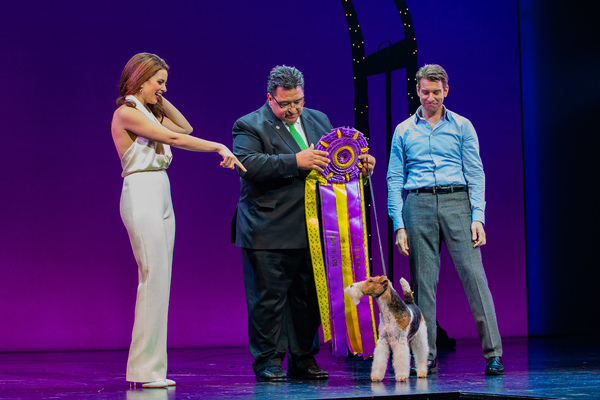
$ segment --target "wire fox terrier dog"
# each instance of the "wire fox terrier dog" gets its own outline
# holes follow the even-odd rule
[[[351,298],[354,305],[359,304],[361,298],[365,296],[371,296],[376,299],[380,312],[379,335],[375,350],[371,373],[371,380],[375,382],[381,381],[384,377],[386,372],[391,349],[393,353],[393,366],[396,381],[407,381],[410,371],[410,353],[409,346],[413,353],[418,377],[424,379],[427,375],[427,358],[429,350],[427,339],[427,332],[425,320],[420,310],[414,302],[413,293],[407,281],[403,277],[400,281],[404,294],[404,302],[393,288],[386,276],[371,277],[364,281],[355,283],[345,289],[345,293]]]

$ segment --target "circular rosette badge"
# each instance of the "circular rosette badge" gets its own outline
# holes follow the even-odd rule
[[[323,136],[314,149],[329,152],[330,163],[323,170],[322,176],[330,183],[346,183],[358,178],[362,165],[358,157],[368,151],[367,142],[363,134],[359,131],[353,128],[347,127],[334,128],[330,133]]]

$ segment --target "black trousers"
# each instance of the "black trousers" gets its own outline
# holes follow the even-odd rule
[[[316,363],[314,356],[319,350],[318,329],[321,323],[309,249],[267,250],[242,249],[244,276],[248,313],[248,329],[250,350],[254,360],[253,367],[255,374],[269,366],[280,365],[288,351],[288,368],[303,368]]]

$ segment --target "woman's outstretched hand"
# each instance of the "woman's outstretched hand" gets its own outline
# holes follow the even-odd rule
[[[225,168],[234,169],[236,164],[243,172],[247,172],[247,171],[240,161],[235,156],[224,144],[218,152],[223,158],[223,161],[219,164]]]

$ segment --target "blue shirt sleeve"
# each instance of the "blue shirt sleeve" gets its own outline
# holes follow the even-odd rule
[[[481,158],[479,152],[479,144],[477,134],[470,120],[464,119],[462,126],[463,131],[462,140],[463,173],[468,186],[472,213],[472,221],[479,221],[485,224],[485,176]]]
[[[388,197],[388,213],[393,222],[394,232],[405,227],[402,215],[403,204],[404,202],[403,191],[406,180],[406,160],[401,132],[403,131],[402,124],[399,124],[396,129],[392,141],[390,158],[387,175]]]

